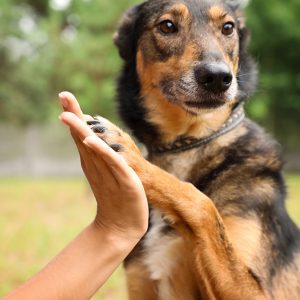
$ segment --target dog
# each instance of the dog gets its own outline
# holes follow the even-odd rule
[[[125,263],[129,295],[130,300],[142,300],[249,299],[300,299],[300,239],[299,230],[288,215],[285,206],[286,191],[283,177],[280,147],[257,125],[244,116],[243,104],[256,88],[256,65],[247,52],[249,35],[243,15],[245,0],[149,0],[132,8],[123,16],[114,39],[124,64],[118,83],[118,102],[120,115],[135,137],[146,146],[149,155],[146,160],[130,136],[104,118],[99,117],[89,124],[98,135],[122,155],[142,180],[151,207],[148,233],[128,257]]]

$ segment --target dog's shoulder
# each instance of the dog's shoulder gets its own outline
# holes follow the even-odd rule
[[[199,177],[195,183],[196,187],[213,199],[215,204],[222,215],[230,215],[234,214],[239,215],[251,214],[258,211],[262,212],[264,211],[274,213],[274,208],[283,208],[285,204],[286,192],[285,182],[282,173],[283,162],[282,158],[280,145],[275,141],[259,126],[253,122],[247,119],[242,126],[244,130],[242,134],[234,141],[225,147],[220,148],[210,155],[214,158],[207,160],[211,165],[207,172]],[[194,177],[196,177],[196,172],[194,171]]]
[[[215,159],[208,161],[211,166],[208,172],[199,178],[196,186],[201,190],[209,192],[212,186],[225,187],[223,188],[228,189],[230,183],[234,185],[244,186],[248,188],[248,184],[258,183],[255,179],[267,179],[275,183],[280,192],[284,195],[284,183],[281,174],[283,163],[280,145],[275,141],[259,126],[246,118],[240,130],[244,132],[236,138],[232,143],[224,147],[219,147],[209,155]]]
[[[241,244],[244,237],[251,239],[251,235],[259,234],[260,254],[267,262],[266,277],[272,280],[287,266],[292,266],[300,255],[300,233],[298,228],[289,216],[285,208],[286,192],[285,183],[282,172],[283,163],[280,145],[275,141],[259,126],[250,120],[244,122],[245,133],[228,146],[217,153],[222,157],[220,163],[199,179],[196,184],[197,188],[209,196],[214,202],[222,217],[231,228],[233,232],[242,232],[241,241],[237,236],[234,241]],[[245,223],[248,227],[243,231]],[[239,223],[235,220],[244,220]]]

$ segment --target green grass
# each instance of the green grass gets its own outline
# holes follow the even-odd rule
[[[23,179],[0,179],[0,186],[0,297],[22,283],[38,271],[87,225],[91,222],[95,213],[95,202],[89,190],[87,183],[82,180],[76,179],[31,180]],[[98,300],[108,300],[112,299],[121,300],[126,299],[126,285],[121,267],[93,299]]]
[[[287,208],[291,216],[298,225],[299,227],[300,225],[300,175],[298,174],[291,174],[287,176],[286,175],[287,185],[288,199],[287,204]]]
[[[31,180],[27,179],[0,179],[0,293],[0,297],[19,285],[39,270],[92,220],[95,212],[95,203],[87,185],[85,181],[78,179],[64,179]],[[126,300],[126,288],[122,269],[121,267],[93,299],[95,300]],[[287,175],[289,196],[288,209],[295,221],[300,225],[300,175]]]

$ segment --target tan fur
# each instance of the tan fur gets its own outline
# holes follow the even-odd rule
[[[215,41],[215,47],[219,49],[221,54],[222,53],[223,53],[223,57],[225,61],[231,68],[232,72],[236,75],[238,71],[239,61],[239,56],[235,55],[233,62],[232,59],[225,53],[223,48],[224,46],[222,42],[222,35],[220,29],[224,23],[230,22],[234,23],[234,19],[229,15],[224,10],[222,7],[218,6],[212,6],[209,11],[210,21],[210,23],[211,27],[215,29],[214,31]],[[238,48],[236,48],[235,51],[238,51]],[[237,36],[237,33],[234,34]]]
[[[154,246],[156,250],[147,254],[147,258],[143,260],[150,273],[150,279],[157,281],[157,290],[159,295],[159,299],[169,300],[178,299],[187,299],[194,300],[194,296],[197,291],[197,285],[195,281],[194,269],[194,265],[190,251],[183,239],[174,232],[173,234],[167,235],[162,239],[158,239],[160,227],[157,222],[153,226],[157,228],[151,228],[149,232],[149,237],[145,241],[145,246],[151,248]],[[162,214],[157,210],[152,210],[152,216],[156,219]],[[164,257],[163,261],[160,257]]]
[[[172,103],[165,98],[158,87],[158,82],[164,74],[171,73],[176,74],[176,67],[174,70],[174,63],[181,71],[187,67],[181,66],[188,64],[188,59],[184,59],[175,63],[172,58],[167,67],[165,63],[153,63],[149,65],[145,63],[142,52],[139,50],[137,54],[137,69],[142,85],[142,89],[141,94],[144,98],[144,104],[147,109],[149,121],[163,129],[163,142],[169,142],[174,140],[178,136],[185,134],[192,136],[203,136],[211,134],[212,132],[216,130],[227,120],[231,110],[230,106],[225,106],[219,109],[218,117],[214,112],[200,114],[202,116],[191,116],[187,119],[187,113],[182,108],[177,105]],[[193,51],[193,47],[186,49],[188,53],[183,55],[184,58],[188,57]]]
[[[142,88],[141,95],[143,98],[143,104],[148,112],[149,123],[157,125],[162,131],[162,142],[168,142],[173,141],[175,137],[185,134],[193,136],[205,136],[216,130],[223,124],[230,114],[232,104],[226,105],[219,109],[218,115],[215,111],[209,113],[204,113],[198,116],[191,116],[187,118],[187,112],[178,105],[169,101],[162,93],[159,84],[161,80],[170,76],[173,78],[179,78],[184,73],[188,71],[199,56],[201,52],[201,48],[198,43],[190,42],[184,47],[183,53],[178,56],[174,56],[166,61],[155,60],[155,55],[156,51],[149,46],[149,33],[141,38],[139,42],[136,59],[137,63],[137,72],[140,79]],[[182,4],[176,4],[166,13],[161,16],[161,20],[181,18],[181,23],[184,33],[188,31],[190,24],[190,17],[189,12],[186,6]],[[218,48],[223,55],[224,59],[230,67],[235,76],[238,70],[238,56],[236,55],[233,62],[224,51],[222,40],[216,39],[214,41],[210,40],[213,48]],[[221,22],[220,18],[224,12],[220,7],[215,6],[211,9],[212,21],[214,26],[218,29],[216,35],[220,37],[219,28]],[[159,35],[154,35],[158,44],[164,46],[165,41],[160,39]],[[229,16],[224,16],[226,21],[232,20]],[[181,43],[185,42],[181,40]]]
[[[293,266],[288,266],[282,270],[280,275],[276,277],[272,285],[273,287],[272,292],[274,296],[275,294],[276,299],[299,299],[300,290],[299,281],[299,274],[296,266],[300,266],[300,255],[298,254],[295,261],[295,265]]]
[[[185,21],[190,17],[188,9],[184,4],[178,3],[180,4],[177,4],[173,5],[169,11],[161,16],[160,19],[161,20],[179,19],[184,22]]]
[[[194,267],[194,263],[190,252],[186,245],[185,241],[180,237],[176,243],[172,248],[168,254],[168,259],[178,262],[173,270],[173,272],[169,278],[166,277],[162,279],[161,284],[163,289],[161,295],[161,299],[167,299],[171,300],[176,299],[195,300],[195,294],[197,291],[197,284],[195,281],[195,275],[193,271]]]
[[[297,278],[289,268],[283,269],[274,279],[269,275],[272,242],[266,235],[264,217],[271,217],[256,211],[261,208],[260,201],[268,207],[276,197],[275,193],[278,189],[275,177],[262,175],[266,166],[271,174],[277,172],[280,168],[277,152],[273,147],[259,140],[254,130],[255,138],[254,143],[236,152],[230,145],[249,132],[249,125],[246,121],[232,131],[211,142],[209,146],[176,154],[149,155],[150,162],[145,160],[129,136],[113,125],[106,122],[105,127],[109,129],[99,136],[109,144],[119,144],[123,146],[121,154],[142,180],[153,214],[159,215],[157,220],[151,215],[152,226],[142,243],[142,253],[134,254],[127,268],[127,273],[130,299],[177,300],[193,300],[201,295],[201,299],[236,300],[271,299],[274,294],[276,299],[295,299],[299,295]],[[136,69],[141,90],[137,101],[142,101],[141,106],[146,109],[146,121],[159,128],[159,143],[172,142],[182,135],[197,137],[205,137],[219,129],[230,116],[237,94],[237,80],[235,76],[227,94],[223,93],[224,101],[217,109],[190,111],[185,107],[186,101],[217,101],[216,97],[207,98],[207,92],[197,74],[199,64],[221,61],[230,67],[232,75],[237,75],[239,62],[239,37],[236,29],[230,37],[222,32],[223,23],[236,21],[221,6],[213,6],[208,13],[209,20],[201,29],[191,32],[192,16],[184,4],[176,4],[147,20],[147,28],[139,38],[136,53]],[[159,22],[169,20],[181,28],[176,33],[165,36],[159,27]],[[290,281],[293,290],[290,295],[288,290],[281,286]],[[241,138],[235,147],[240,147]],[[257,149],[261,144],[265,149]],[[205,184],[205,180],[209,180],[211,184]],[[163,228],[167,223],[171,227]],[[165,233],[165,229],[174,231]],[[275,282],[266,282],[270,278]],[[249,151],[252,155],[242,151]]]
[[[175,13],[180,15],[184,20],[189,18],[190,16],[188,8],[186,7],[187,6],[181,3],[177,3],[179,4],[176,4],[171,8]]]
[[[215,5],[216,6],[212,6],[209,10],[209,12],[210,18],[214,21],[219,21],[221,18],[222,20],[226,17],[226,13],[222,7]]]
[[[157,296],[157,285],[154,281],[150,279],[150,275],[142,261],[136,261],[130,264],[126,269],[126,273],[127,285],[128,295],[130,300],[154,300],[158,299]]]
[[[255,271],[256,267],[256,260],[260,255],[261,246],[262,240],[262,229],[258,219],[253,217],[247,219],[239,217],[224,217],[223,221],[226,227],[229,238],[232,243],[233,247],[239,255],[239,257],[247,264],[245,265],[251,266]]]
[[[171,175],[166,173],[155,167],[155,183],[153,186],[153,176],[148,184],[146,179],[143,180],[149,201],[154,205],[164,211],[173,225],[185,238],[188,243],[190,240],[193,246],[197,271],[202,274],[201,278],[198,282],[199,286],[202,286],[201,282],[204,280],[205,287],[201,291],[202,295],[211,290],[215,292],[222,290],[222,294],[214,295],[225,299],[237,299],[237,295],[244,295],[244,299],[253,299],[253,297],[262,298],[261,292],[253,280],[244,278],[247,273],[247,269],[240,263],[238,257],[229,259],[229,255],[234,249],[230,250],[231,246],[229,241],[223,240],[222,236],[226,236],[225,229],[220,237],[216,236],[216,231],[220,226],[218,214],[214,206],[208,197],[198,191],[191,185],[187,183],[183,183],[179,181]],[[229,291],[223,290],[218,284],[223,281],[236,286],[240,279],[244,281],[236,290]],[[232,267],[236,268],[235,278],[231,277],[230,273],[225,273]],[[216,282],[210,279],[211,274],[214,274]],[[227,243],[227,250],[222,247],[223,242]],[[223,270],[222,275],[218,270]],[[199,214],[193,214],[196,210]],[[173,195],[176,195],[176,202]]]
[[[156,208],[164,212],[165,216],[182,238],[183,243],[179,237],[170,240],[169,247],[164,248],[165,257],[171,259],[167,264],[174,260],[179,263],[177,272],[177,264],[170,268],[165,270],[170,276],[155,277],[156,284],[154,289],[172,300],[191,299],[190,291],[197,287],[204,299],[250,299],[270,299],[271,295],[267,287],[268,283],[256,281],[249,271],[249,269],[264,276],[264,270],[259,269],[268,258],[264,256],[264,249],[267,245],[264,240],[263,229],[255,216],[250,216],[242,218],[234,217],[235,206],[222,211],[222,217],[212,200],[189,183],[181,181],[174,176],[146,161],[140,154],[132,140],[115,126],[107,121],[103,121],[108,129],[107,133],[99,134],[101,138],[112,143],[118,143],[124,146],[122,154],[134,169],[142,180],[149,202]],[[246,170],[241,169],[240,179],[246,182],[250,182],[248,189],[254,189],[264,201],[270,201],[274,196],[273,182],[267,179],[261,180],[257,178],[248,179]],[[136,295],[140,295],[144,289],[134,292],[137,285],[146,285],[148,290],[149,282],[145,278],[151,278],[151,268],[147,267],[148,272],[134,271],[129,272],[129,284],[131,292]],[[229,196],[233,197],[247,193],[247,185],[238,189],[230,184],[235,181],[226,179],[225,189],[221,190],[219,180],[223,181],[222,176],[217,178],[215,184],[219,186],[218,190],[222,195],[217,196],[210,192],[212,197],[226,200]],[[289,278],[296,283],[293,289],[293,293],[298,294],[296,279],[287,270],[281,274],[273,281],[281,284]],[[285,299],[290,299],[286,290],[282,289],[277,291]],[[270,167],[277,165],[270,151]],[[259,161],[261,157],[254,157],[247,165]],[[137,278],[137,273],[141,272],[141,282]],[[242,125],[237,132],[245,130]],[[139,299],[135,295],[130,299]],[[169,289],[176,282],[176,287]],[[239,134],[231,135],[232,139]],[[182,262],[181,258],[188,259]],[[263,263],[258,263],[261,259]],[[141,266],[145,266],[145,262]]]
[[[153,164],[161,167],[161,168],[174,175],[181,180],[196,183],[198,178],[203,176],[209,172],[209,168],[219,165],[225,158],[225,156],[221,154],[215,157],[215,152],[221,147],[226,147],[233,143],[236,139],[245,134],[246,128],[242,125],[236,130],[231,132],[221,137],[216,141],[211,143],[210,147],[201,151],[198,149],[193,149],[189,151],[181,153],[179,160],[177,155],[157,155],[151,154],[149,158]],[[206,162],[200,159],[207,156],[207,159],[210,163],[208,167]],[[217,127],[217,118],[213,119],[212,117],[212,121]],[[206,135],[210,133],[209,129],[207,128],[203,135]],[[204,130],[202,127],[199,131]],[[214,128],[212,123],[211,128]]]

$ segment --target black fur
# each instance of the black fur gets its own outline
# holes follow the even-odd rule
[[[248,53],[247,51],[250,40],[249,30],[246,28],[240,28],[239,33],[240,53],[239,54],[240,58],[238,76],[239,92],[239,101],[243,101],[250,97],[255,91],[257,84],[257,65]]]
[[[270,257],[265,258],[267,273],[267,286],[271,286],[273,277],[277,275],[282,269],[288,267],[292,264],[295,254],[300,252],[300,231],[287,214],[285,207],[285,200],[286,194],[284,181],[282,177],[282,164],[280,150],[277,143],[273,142],[258,126],[248,120],[243,123],[247,132],[230,145],[210,155],[216,156],[221,155],[225,158],[217,166],[209,167],[209,160],[204,155],[203,160],[208,162],[206,166],[207,172],[191,180],[194,185],[212,199],[222,217],[229,215],[233,215],[246,218],[253,216],[257,217],[262,227],[265,243],[270,246]],[[159,140],[161,136],[160,129],[149,122],[147,116],[147,111],[143,104],[143,100],[140,95],[141,86],[137,75],[135,55],[139,38],[144,28],[147,18],[153,13],[160,10],[168,1],[151,0],[130,10],[121,24],[115,41],[124,60],[124,66],[118,81],[118,92],[117,97],[119,112],[124,121],[138,139],[147,146]],[[255,91],[257,79],[256,64],[247,52],[249,41],[249,33],[240,17],[245,1],[231,0],[224,0],[224,4],[229,6],[236,14],[239,21],[239,60],[238,83],[239,87],[238,102],[244,101]],[[275,196],[258,193],[253,185],[254,182],[271,181]],[[242,186],[241,193],[235,193],[239,196],[225,197],[214,197],[215,190],[226,195],[229,182],[237,192]],[[140,244],[128,258],[127,263],[134,257],[142,255],[143,251]],[[262,278],[249,268],[249,272],[258,283],[262,285]],[[162,230],[161,235],[170,234],[174,231],[167,224]],[[193,9],[197,10],[196,0],[184,0],[192,4]],[[199,167],[195,166],[194,174],[200,174]],[[169,88],[166,77],[165,89]]]
[[[155,1],[148,1],[140,5],[136,6],[129,9],[122,19],[114,40],[124,61],[124,67],[118,80],[117,99],[119,113],[126,125],[133,130],[134,135],[144,144],[149,145],[158,139],[160,134],[158,128],[148,122],[146,116],[146,112],[142,104],[142,99],[139,99],[140,85],[137,74],[136,69],[135,55],[137,47],[138,40],[144,28],[146,21],[152,13],[162,8],[168,1],[160,1],[159,4]],[[248,45],[250,39],[248,29],[244,27],[240,24],[239,32],[240,52],[238,79],[239,88],[238,101],[245,101],[255,90],[257,82],[257,75],[256,64],[247,51]],[[228,0],[228,5],[239,12],[241,1],[232,1]],[[195,10],[198,8],[196,5]]]
[[[137,38],[136,33],[135,27],[137,19],[139,15],[139,12],[140,6],[133,6],[125,13],[120,23],[120,26],[117,32],[114,37],[114,40],[115,44],[119,50],[119,53],[121,57],[125,60],[129,60],[133,58],[135,51]]]
[[[118,110],[121,117],[128,127],[132,130],[134,135],[143,143],[147,145],[150,145],[152,141],[158,139],[160,134],[158,128],[146,121],[147,117],[146,116],[147,113],[143,105],[139,95],[140,91],[140,84],[137,77],[135,60],[131,59],[130,61],[126,61],[123,71],[120,76],[118,80],[117,98],[118,104]]]
[[[211,195],[216,183],[215,181],[226,173],[223,188],[226,192],[226,184],[227,178],[235,178],[240,177],[244,182],[236,182],[237,188],[243,188],[240,195],[236,198],[216,200],[215,204],[223,216],[234,214],[241,217],[258,216],[262,225],[265,238],[272,246],[272,253],[277,253],[269,258],[269,281],[284,267],[288,266],[294,260],[294,255],[300,248],[300,233],[298,228],[287,214],[285,206],[286,190],[284,180],[281,172],[282,166],[278,144],[274,142],[267,136],[254,124],[248,121],[248,133],[240,138],[226,149],[222,149],[225,153],[225,159],[216,167],[200,178],[195,186],[209,196]],[[252,185],[253,177],[261,181],[268,179],[274,182],[276,193],[276,197],[272,199],[264,199],[255,194],[255,189]],[[260,158],[260,163],[256,164],[252,169],[247,166],[247,161],[256,157]],[[243,174],[237,175],[238,170],[246,170],[248,174]],[[273,157],[277,157],[277,161],[273,163],[270,157],[271,152]],[[220,186],[220,181],[216,184]]]

